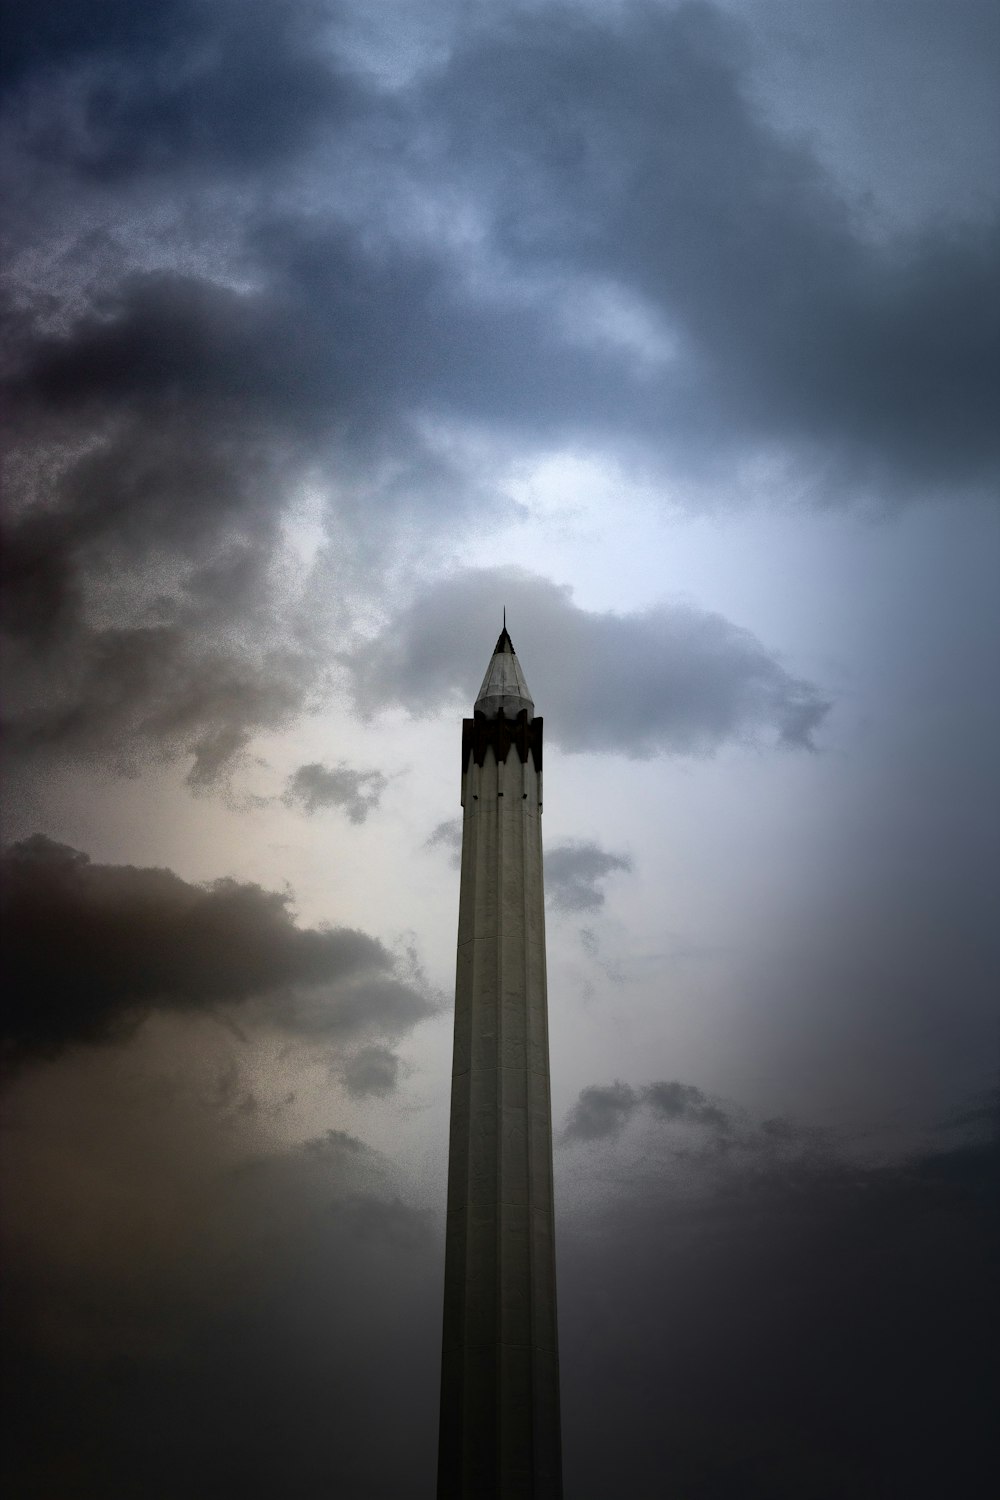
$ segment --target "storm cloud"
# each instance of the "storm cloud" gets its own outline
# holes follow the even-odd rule
[[[324,658],[332,623],[283,551],[283,526],[307,485],[322,497],[329,539],[322,592],[341,591],[338,625],[353,624],[344,578],[373,585],[387,557],[409,565],[441,539],[513,513],[503,476],[513,461],[575,442],[649,475],[687,505],[699,506],[709,471],[738,497],[754,464],[785,478],[799,500],[831,504],[986,491],[998,475],[995,299],[990,294],[998,233],[993,219],[873,240],[844,190],[804,142],[784,135],[748,98],[741,26],[712,7],[500,7],[445,34],[430,10],[413,24],[408,70],[373,69],[350,5],[242,7],[177,1],[136,20],[117,7],[69,6],[59,27],[21,17],[10,48],[6,159],[11,191],[7,395],[10,423],[8,744],[19,758],[94,758],[124,766],[163,756],[188,756],[193,786],[226,777],[260,731],[283,727],[332,687]],[[824,699],[733,626],[676,606],[598,624],[588,637],[601,667],[633,656],[636,689],[673,693],[669,725],[651,700],[622,724],[631,754],[700,747],[767,726],[788,742],[809,743]],[[489,478],[462,447],[462,434],[489,433],[496,462]],[[189,206],[165,242],[156,207],[174,193]],[[641,662],[655,651],[663,673],[647,684]],[[579,721],[565,743],[593,741]],[[453,229],[476,224],[475,247]]]
[[[595,283],[631,301],[653,356],[658,343],[679,352],[663,359],[621,425],[703,448],[724,427],[729,449],[783,443],[807,457],[821,449],[848,493],[876,479],[900,492],[952,484],[976,488],[995,478],[1000,451],[988,413],[996,398],[998,324],[988,291],[998,244],[997,222],[876,246],[860,233],[853,207],[803,144],[779,136],[748,101],[741,80],[740,28],[708,5],[672,7],[626,6],[609,17],[580,7],[503,16],[458,47],[427,92],[471,193],[479,199],[515,279],[554,277],[569,319]],[[831,498],[830,474],[816,476],[816,490]]]
[[[167,870],[93,864],[85,854],[38,835],[11,847],[3,856],[3,909],[5,986],[4,1041],[14,1056],[52,1054],[73,1043],[106,1041],[127,1034],[150,1010],[203,1011],[213,1007],[257,1005],[277,1025],[309,1037],[345,1037],[371,1029],[397,1035],[434,1010],[431,998],[396,973],[396,960],[380,941],[358,930],[301,928],[294,923],[290,896],[228,879],[197,887]]]
[[[573,1500],[676,1493],[688,1500],[917,1500],[984,1493],[997,1469],[996,908],[995,499],[999,479],[1000,13],[992,0],[622,0],[497,0],[480,7],[435,0],[44,0],[8,9],[1,60],[3,502],[0,609],[9,836],[3,875],[3,1483],[19,1495],[377,1497],[434,1493],[450,1021],[437,993],[453,982],[458,737],[505,607],[545,732],[549,944],[564,1457]],[[387,743],[409,795],[389,796]]]
[[[12,48],[22,160],[45,165],[52,203],[70,204],[99,183],[111,206],[133,204],[139,180],[201,193],[201,222],[221,240],[236,220],[258,279],[294,290],[278,329],[270,296],[250,295],[249,371],[274,368],[273,407],[297,384],[303,410],[340,391],[398,416],[419,407],[461,421],[497,417],[535,439],[575,431],[668,449],[686,465],[787,445],[824,501],[881,483],[901,497],[915,489],[983,486],[998,473],[994,428],[996,324],[989,291],[998,235],[994,220],[873,241],[857,205],[804,142],[780,133],[747,96],[747,45],[739,23],[711,5],[625,6],[608,15],[583,6],[499,6],[453,30],[446,49],[431,10],[413,25],[409,72],[392,80],[367,65],[349,5],[260,6],[249,25],[241,7],[222,1],[161,6],[141,25],[115,8],[70,8],[64,35],[23,20]],[[264,182],[293,165],[302,195],[277,219],[236,196],[248,173]],[[478,256],[459,258],[448,226],[457,204],[479,226]],[[321,170],[340,192],[318,226],[307,192]],[[306,291],[314,314],[295,340],[275,338]],[[225,367],[227,341],[203,350],[203,369]],[[608,334],[612,307],[629,311],[631,334]],[[376,172],[383,191],[359,192],[358,179]],[[350,350],[350,384],[333,374]],[[367,292],[344,319],[355,286]],[[207,279],[203,296],[224,295]],[[295,248],[311,242],[322,259]]]
[[[689,468],[787,447],[811,492],[826,501],[886,486],[900,499],[917,490],[982,487],[995,478],[996,321],[989,292],[998,236],[994,219],[873,240],[858,206],[806,143],[780,132],[747,95],[747,41],[738,22],[711,5],[625,6],[608,15],[584,6],[498,6],[443,35],[430,9],[412,26],[409,70],[394,78],[369,66],[350,5],[261,5],[249,23],[241,6],[163,4],[140,24],[115,7],[69,6],[64,33],[25,19],[14,30],[10,114],[18,114],[14,238],[37,231],[39,209],[20,202],[30,171],[44,170],[50,211],[74,225],[84,194],[103,193],[111,231],[91,297],[122,287],[153,222],[135,218],[139,183],[195,194],[201,237],[225,242],[225,261],[253,270],[259,289],[245,294],[236,345],[218,321],[193,362],[172,360],[182,322],[165,344],[152,385],[235,391],[287,420],[293,391],[301,412],[379,409],[391,428],[419,409],[459,422],[498,419],[534,442],[574,433],[663,451]],[[112,320],[103,338],[84,320],[74,342],[98,339],[93,391],[107,390],[107,353],[117,347],[119,374],[146,384],[153,373]],[[298,192],[284,193],[281,214],[246,203],[244,181],[271,182],[291,169]],[[457,206],[479,229],[475,257],[448,232]],[[94,242],[79,234],[70,256],[86,286],[95,272]],[[233,301],[225,286],[206,276],[189,284],[203,303]],[[333,188],[332,207],[317,222],[310,190],[321,172]],[[35,388],[59,392],[54,366]],[[240,348],[245,377],[230,361]],[[383,190],[359,191],[366,176]]]

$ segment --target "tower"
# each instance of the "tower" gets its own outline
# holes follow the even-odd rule
[[[542,727],[505,626],[476,700],[473,718],[463,721],[462,776],[463,823],[449,1166],[438,1500],[558,1500],[562,1493],[555,1279],[552,1153],[541,826]]]

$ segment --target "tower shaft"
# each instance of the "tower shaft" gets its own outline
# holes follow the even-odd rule
[[[463,832],[449,1169],[438,1500],[559,1499],[562,1492],[556,1321],[552,1152],[541,826],[541,722],[521,711],[513,723],[500,714],[465,721],[463,737]]]

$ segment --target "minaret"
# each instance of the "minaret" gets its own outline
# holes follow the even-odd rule
[[[558,1500],[562,1493],[555,1276],[552,1153],[541,827],[542,726],[505,626],[477,697],[473,718],[463,721],[462,764],[463,827],[450,1140],[438,1500]]]

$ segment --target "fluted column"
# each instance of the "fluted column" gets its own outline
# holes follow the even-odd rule
[[[521,713],[521,742],[502,723],[466,720],[463,783],[463,835],[451,1116],[438,1500],[505,1500],[510,1497],[556,1500],[562,1495],[556,1319],[552,1155],[541,826],[541,721]]]

